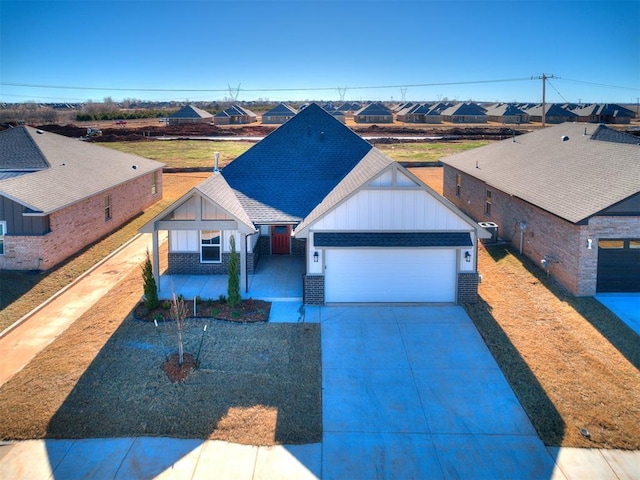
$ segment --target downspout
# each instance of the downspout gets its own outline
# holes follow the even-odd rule
[[[245,272],[247,272],[245,276],[245,293],[248,293],[248,261],[248,256],[249,255],[245,254]],[[248,247],[247,243],[248,237],[261,233],[259,229],[256,229],[253,233],[245,234],[245,252],[248,252]]]

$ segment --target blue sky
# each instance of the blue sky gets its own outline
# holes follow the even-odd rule
[[[547,83],[547,102],[594,102],[635,103],[640,94],[640,0],[559,1],[555,0],[463,1],[308,0],[148,1],[0,1],[0,102],[32,101],[47,102],[135,98],[149,100],[219,100],[229,95],[229,87],[240,88],[238,100],[340,100],[340,88],[346,100],[432,100],[540,102],[542,81],[530,79],[544,74],[558,76]]]

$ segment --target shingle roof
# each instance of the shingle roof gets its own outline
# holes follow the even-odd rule
[[[635,116],[634,112],[626,108],[616,104],[590,104],[582,107],[578,107],[572,110],[575,113],[580,116],[602,115],[620,117],[633,117]]]
[[[486,111],[486,116],[506,116],[523,115],[526,113],[516,106],[511,104],[500,103],[490,106]]]
[[[565,109],[559,104],[547,104],[545,107],[545,117],[565,117],[568,119],[572,119],[577,117],[577,115],[569,110]],[[542,104],[536,105],[525,110],[525,112],[532,116],[542,116]]]
[[[475,103],[468,102],[466,103],[459,103],[448,108],[442,111],[441,114],[444,116],[452,116],[456,115],[461,116],[479,116],[486,115],[485,109],[481,106]]]
[[[0,172],[5,171],[17,172],[20,171],[34,171],[48,168],[48,164],[45,157],[25,128],[10,128],[0,132]]]
[[[149,173],[162,167],[164,164],[134,155],[120,152],[108,148],[47,132],[39,134],[32,127],[21,127],[31,139],[49,164],[49,168],[16,177],[0,180],[0,194],[17,202],[37,213],[48,214],[113,187]]]
[[[191,105],[187,105],[168,117],[170,118],[212,118],[213,116],[212,114],[206,111]]]
[[[606,134],[601,130],[609,128],[592,124],[565,123],[520,136],[515,140],[509,139],[442,159],[443,163],[484,181],[490,186],[526,201],[573,223],[579,223],[611,206],[640,192],[640,146],[630,144],[596,140]]]
[[[372,146],[316,104],[311,104],[286,123],[259,142],[223,169],[222,174],[239,199],[251,220],[256,224],[281,222],[286,223],[298,223],[311,212],[372,148]]]
[[[243,116],[256,117],[255,113],[241,106],[236,104],[237,105],[233,105],[225,110],[216,114],[215,117],[224,117]]]
[[[368,115],[369,116],[392,116],[392,112],[387,107],[380,103],[374,103],[363,107],[354,114],[360,116]]]
[[[283,103],[281,103],[276,106],[262,115],[263,117],[276,116],[291,116],[297,114],[296,110],[289,106]]]
[[[313,242],[316,247],[431,247],[453,246],[468,247],[474,246],[469,232],[336,232],[315,232]]]

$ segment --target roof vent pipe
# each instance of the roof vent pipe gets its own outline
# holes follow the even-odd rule
[[[214,168],[213,172],[215,173],[219,173],[220,172],[219,167],[219,152],[214,152]]]

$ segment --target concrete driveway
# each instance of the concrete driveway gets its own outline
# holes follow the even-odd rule
[[[554,469],[554,459],[541,441],[472,322],[461,307],[452,306],[380,307],[325,307],[321,309],[324,425],[322,471],[324,479],[366,478],[564,478],[562,473]]]

